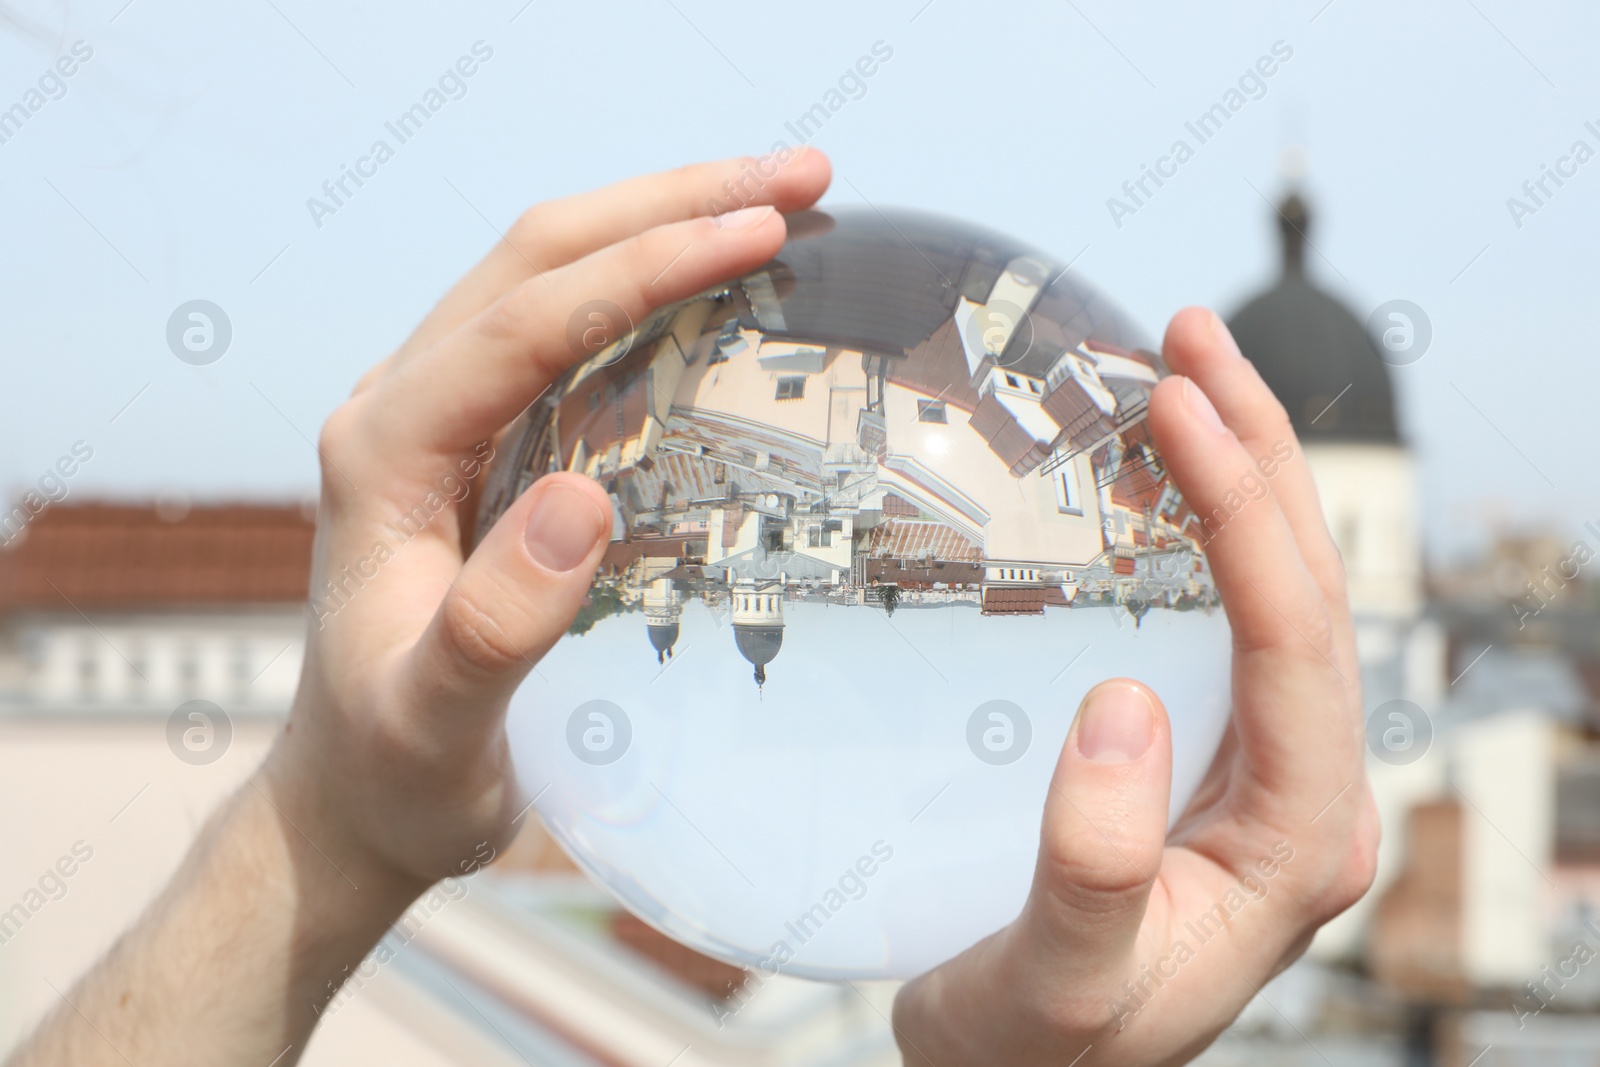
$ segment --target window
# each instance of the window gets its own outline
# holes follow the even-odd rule
[[[917,403],[918,407],[918,418],[920,422],[946,424],[948,422],[945,402],[941,400],[933,400],[919,399]]]
[[[1062,465],[1054,474],[1054,479],[1059,513],[1078,515],[1083,514],[1081,498],[1081,491],[1078,481],[1078,472],[1074,463],[1069,462]]]
[[[148,653],[143,643],[135,643],[131,648],[129,654],[127,678],[128,688],[135,699],[142,699],[148,690],[151,670]]]
[[[802,376],[783,376],[778,379],[776,393],[776,400],[790,400],[803,398],[806,378]]]
[[[1020,384],[1018,380],[1014,375],[1006,374],[1005,377],[1007,384],[1012,388],[1020,388]]]
[[[234,644],[231,664],[233,688],[237,698],[242,702],[246,700],[253,680],[253,665],[250,645],[242,640]]]
[[[197,695],[199,686],[200,674],[199,650],[193,644],[186,644],[180,653],[179,672],[182,693],[187,699]]]
[[[1033,393],[1037,395],[1041,392],[1039,382],[1033,379],[1029,379],[1028,382],[1030,388]]]
[[[91,639],[86,638],[80,644],[77,664],[80,694],[87,699],[96,695],[99,679],[99,660],[98,649]]]

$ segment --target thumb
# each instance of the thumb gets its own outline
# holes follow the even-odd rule
[[[610,498],[595,481],[577,474],[554,473],[541,478],[504,513],[463,566],[410,655],[411,681],[426,707],[451,707],[467,712],[502,709],[524,677],[566,631],[590,590],[595,568],[607,545],[612,523]]]
[[[1162,857],[1167,827],[1171,772],[1171,739],[1168,718],[1160,700],[1144,686],[1125,678],[1101,682],[1085,696],[1062,749],[1046,801],[1036,873],[1022,923],[1046,968],[1057,975],[1077,979],[1103,977],[1129,958]]]

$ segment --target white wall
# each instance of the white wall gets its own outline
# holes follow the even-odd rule
[[[83,708],[146,708],[167,710],[192,697],[208,698],[227,709],[284,711],[290,704],[300,672],[306,622],[302,610],[268,611],[242,615],[97,615],[90,619],[45,617],[23,623],[22,702],[41,706]],[[185,678],[185,663],[192,660],[199,673],[190,683]],[[85,684],[85,661],[93,662],[93,684]]]
[[[1462,729],[1454,763],[1456,792],[1466,803],[1463,812],[1463,958],[1468,977],[1478,986],[1520,986],[1549,961],[1550,942],[1546,920],[1554,837],[1554,726],[1548,719],[1531,711],[1516,711],[1481,720]]]
[[[1315,479],[1329,527],[1344,557],[1353,609],[1358,614],[1409,617],[1419,612],[1422,601],[1421,551],[1415,465],[1410,452],[1395,446],[1327,443],[1305,446],[1305,456]]]

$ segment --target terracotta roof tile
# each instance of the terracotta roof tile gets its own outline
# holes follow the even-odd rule
[[[869,531],[867,554],[874,558],[924,559],[977,563],[982,557],[980,547],[950,527],[938,521],[910,519],[896,519],[882,522]]]
[[[183,517],[167,522],[152,506],[84,503],[54,505],[34,519],[22,536],[0,552],[0,612],[32,609],[77,610],[252,603],[296,603],[307,598],[314,526],[298,506],[223,504],[192,507]]]
[[[1059,585],[1044,587],[989,587],[984,590],[982,609],[984,614],[1043,614],[1047,606],[1067,606],[1070,602]]]

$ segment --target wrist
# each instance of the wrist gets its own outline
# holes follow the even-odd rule
[[[433,883],[387,860],[348,819],[340,817],[341,801],[323,785],[323,775],[307,771],[280,743],[241,790],[241,799],[259,804],[259,817],[269,822],[282,844],[285,861],[293,870],[301,886],[316,892],[318,904],[330,912],[330,919],[348,921],[353,914],[381,916],[384,929]]]

